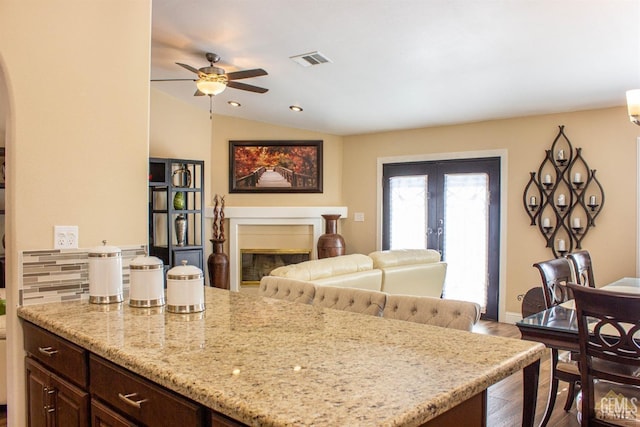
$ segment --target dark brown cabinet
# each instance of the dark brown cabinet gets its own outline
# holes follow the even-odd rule
[[[28,427],[87,427],[178,426],[202,427],[211,425],[210,418],[214,412],[195,402],[93,354],[84,349],[29,322],[23,322],[25,348],[27,355],[25,363],[26,369],[27,411]]]
[[[57,375],[32,358],[27,357],[26,362],[28,421],[28,427],[80,427],[89,426],[89,394],[83,390]]]

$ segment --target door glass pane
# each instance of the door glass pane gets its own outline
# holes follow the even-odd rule
[[[390,249],[423,249],[427,247],[426,237],[427,201],[427,191],[428,175],[418,176],[398,176],[389,178],[390,198]]]
[[[444,298],[471,301],[480,304],[483,314],[486,310],[487,301],[488,269],[489,184],[487,174],[481,173],[469,173],[465,174],[444,174],[444,222],[445,226],[444,235],[444,252],[448,266],[443,294]]]

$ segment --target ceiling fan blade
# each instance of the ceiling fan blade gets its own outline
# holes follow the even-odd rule
[[[196,79],[151,79],[150,81],[154,82],[165,81],[196,81]]]
[[[247,84],[233,81],[229,81],[226,86],[233,88],[252,92],[259,93],[264,93],[268,91],[268,89]]]
[[[248,78],[262,76],[269,74],[265,70],[261,69],[250,69],[252,70],[247,70],[228,73],[226,75],[229,80],[235,80]]]
[[[199,70],[189,65],[181,63],[176,62],[177,65],[181,66],[186,69],[193,72],[194,73],[200,75],[201,73]]]

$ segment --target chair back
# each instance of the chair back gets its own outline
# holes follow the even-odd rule
[[[533,264],[539,271],[542,279],[542,285],[545,301],[546,309],[560,304],[572,298],[572,297],[566,285],[571,282],[573,278],[569,261],[565,258],[551,259],[553,260],[544,261]]]
[[[316,289],[315,297],[312,304],[315,306],[378,316],[382,316],[383,311],[386,303],[387,297],[387,293],[372,290],[318,285]]]
[[[632,407],[640,395],[640,390],[632,387],[640,387],[640,378],[636,373],[640,368],[640,295],[602,290],[574,284],[569,284],[575,299],[579,332],[581,384],[582,388],[582,425],[611,425],[600,420],[623,420],[630,415],[635,419],[637,407]],[[596,399],[596,387],[602,388],[607,387],[603,397]]]
[[[425,296],[399,295],[390,294],[387,298],[387,302],[383,312],[383,317],[388,318],[462,330],[471,331],[480,318],[481,313],[479,304],[466,301],[443,299]]]
[[[314,298],[316,290],[314,285],[308,282],[300,281],[281,277],[269,276],[265,276],[261,279],[258,291],[258,295],[265,297],[280,299],[307,304],[311,304]]]
[[[593,269],[590,255],[588,251],[584,250],[574,252],[568,255],[568,257],[573,267],[575,275],[575,283],[580,285],[587,286],[594,288],[596,287],[593,273]]]

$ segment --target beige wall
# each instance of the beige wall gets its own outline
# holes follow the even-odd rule
[[[606,196],[606,205],[583,243],[583,247],[592,253],[597,283],[606,283],[623,276],[634,276],[636,271],[636,203],[637,199],[636,176],[636,138],[640,135],[639,128],[628,121],[625,107],[610,109],[492,121],[462,125],[344,137],[343,197],[350,212],[364,212],[366,221],[355,223],[351,218],[343,223],[343,232],[349,251],[366,253],[376,249],[377,185],[376,165],[378,157],[385,157],[504,149],[508,151],[507,200],[507,229],[506,276],[506,312],[520,312],[520,303],[516,297],[539,283],[539,278],[532,266],[533,262],[554,257],[537,229],[532,227],[522,205],[522,194],[529,177],[529,172],[537,170],[545,155],[544,150],[549,149],[558,131],[558,125],[565,125],[565,132],[574,147],[582,147],[582,154],[591,168],[596,170]]]
[[[209,120],[209,113],[161,92],[151,89],[150,156],[205,160],[205,205],[211,207],[214,194],[224,195],[226,206],[313,206],[340,205],[342,197],[341,181],[342,163],[342,138],[331,135],[277,126],[264,123],[233,118],[214,114],[213,119]],[[229,140],[323,140],[324,166],[324,192],[315,194],[228,194],[229,158],[228,150]],[[211,219],[205,219],[205,240],[211,238]],[[205,241],[205,261],[212,250],[211,245]]]
[[[21,333],[16,316],[18,273],[18,250],[52,248],[54,225],[79,225],[80,247],[91,247],[106,239],[117,245],[143,244],[146,240],[147,202],[149,67],[151,8],[150,0],[68,1],[46,0],[15,1],[0,1],[0,75],[7,87],[8,99],[1,100],[7,111],[7,188],[8,335],[9,425],[24,426],[24,371]]]

